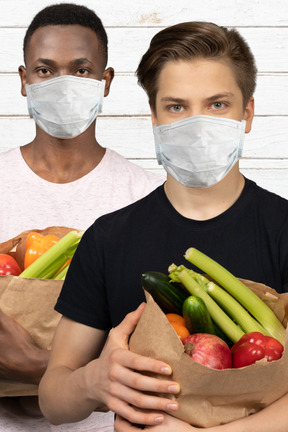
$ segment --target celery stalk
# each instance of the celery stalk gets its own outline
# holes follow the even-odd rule
[[[43,267],[42,271],[39,274],[38,278],[45,279],[51,279],[63,266],[66,262],[68,260],[73,256],[76,250],[80,240],[78,240],[70,247],[58,258],[54,261],[53,261],[49,264],[47,264],[47,267]]]
[[[82,231],[79,232],[75,230],[69,232],[50,248],[41,256],[22,272],[18,277],[29,278],[48,278],[53,276],[65,263],[74,253],[84,232]]]
[[[217,303],[222,309],[226,311],[229,316],[243,329],[245,333],[252,332],[259,332],[265,335],[269,335],[267,331],[255,320],[239,302],[226,291],[217,285],[213,282],[209,282],[207,285],[207,292]]]
[[[64,280],[68,270],[70,263],[68,263],[52,278],[55,280]]]
[[[187,260],[207,274],[240,302],[256,319],[267,331],[269,335],[277,339],[280,343],[284,344],[285,329],[272,310],[251,290],[243,283],[222,266],[211,258],[194,248],[189,248],[184,255]]]
[[[195,280],[189,273],[189,270],[184,267],[185,266],[180,266],[179,271],[176,270],[174,276],[177,276],[178,279],[185,287],[191,294],[202,298],[206,305],[208,310],[211,317],[232,342],[236,343],[244,334],[243,330],[230,319],[230,318],[204,290]],[[169,273],[169,277],[173,277],[173,275]]]

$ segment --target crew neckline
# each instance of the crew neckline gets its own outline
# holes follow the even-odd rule
[[[103,157],[97,166],[88,173],[76,180],[70,182],[64,183],[55,183],[44,179],[36,174],[29,166],[24,159],[21,150],[21,146],[14,149],[18,158],[19,164],[21,164],[21,167],[29,177],[33,178],[33,180],[44,185],[48,185],[52,188],[63,188],[67,187],[68,188],[82,184],[89,180],[91,176],[95,175],[96,170],[97,171],[97,175],[101,175],[102,170],[104,170],[112,155],[112,150],[105,148],[105,152]]]
[[[218,223],[225,223],[226,218],[230,223],[233,218],[239,213],[240,208],[247,206],[250,201],[250,198],[252,195],[255,183],[252,180],[248,179],[244,176],[245,183],[242,191],[240,195],[236,201],[226,210],[220,214],[212,218],[204,220],[197,220],[188,218],[182,215],[176,210],[169,200],[166,194],[164,189],[164,185],[162,185],[155,191],[157,194],[157,200],[161,201],[163,205],[162,207],[165,213],[165,217],[169,217],[175,223],[182,226],[185,224],[191,228],[192,225],[196,229],[210,228],[212,224],[213,225],[218,225]]]

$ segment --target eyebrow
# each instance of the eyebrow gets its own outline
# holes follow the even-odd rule
[[[161,98],[160,102],[171,102],[180,104],[186,102],[186,100],[181,98],[177,98],[171,97],[167,96],[169,97],[165,97]]]
[[[230,98],[234,97],[234,93],[230,92],[222,92],[224,93],[219,93],[205,99],[206,102],[210,102],[220,99],[226,98]]]
[[[234,93],[230,92],[222,92],[224,93],[219,93],[209,97],[205,99],[205,102],[209,103],[219,99],[227,98],[231,98],[234,97]],[[186,102],[187,102],[187,100],[182,98],[178,98],[167,96],[169,97],[165,97],[161,98],[160,102],[165,103],[165,102],[169,102],[178,104],[182,104]]]

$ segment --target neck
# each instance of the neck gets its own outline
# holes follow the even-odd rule
[[[181,184],[168,175],[165,185],[165,190],[167,197],[175,209],[182,215],[190,219],[199,220],[207,220],[215,217],[221,214],[231,207],[238,199],[244,187],[245,183],[244,177],[242,175],[239,171],[239,163],[237,163],[226,176],[222,181],[211,187],[207,188],[193,188],[187,187]]]
[[[21,148],[22,155],[25,161],[32,171],[40,177],[48,181],[55,183],[66,183],[77,180],[92,171],[101,161],[105,153],[105,149],[101,147],[95,138],[95,128],[89,128],[78,137],[71,139],[57,139],[47,134],[37,127],[35,140]]]

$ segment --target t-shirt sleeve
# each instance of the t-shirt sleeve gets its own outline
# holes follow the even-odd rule
[[[103,245],[105,244],[103,232],[96,221],[92,226],[85,231],[74,255],[57,302],[55,306],[56,311],[69,318],[85,325],[104,330],[109,330],[111,327],[111,323],[105,286],[104,267],[104,258]]]
[[[280,254],[280,265],[282,281],[282,292],[288,292],[288,217],[287,217],[283,225],[280,236],[279,248]]]

